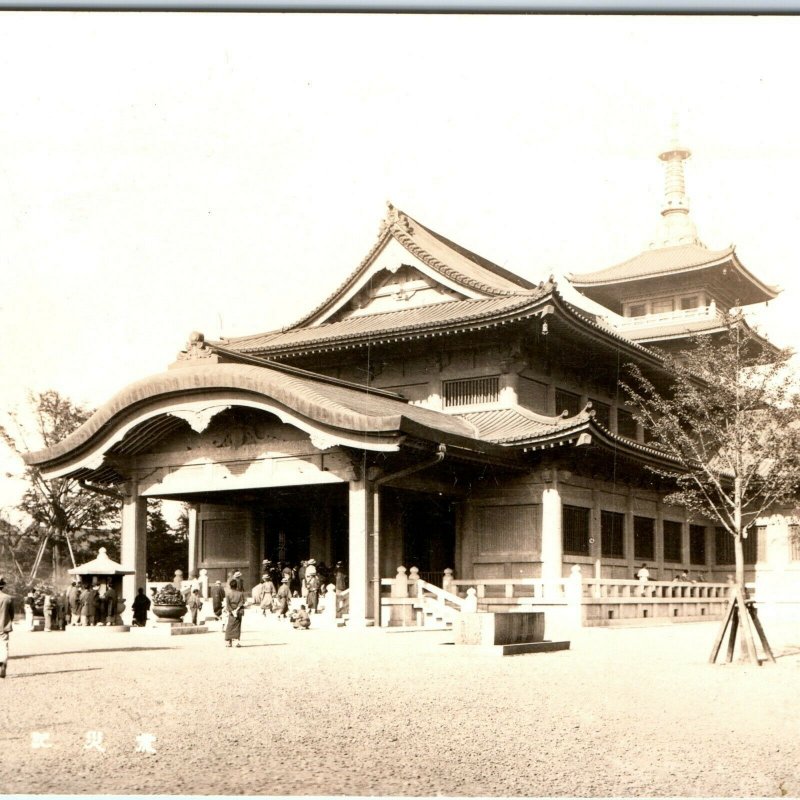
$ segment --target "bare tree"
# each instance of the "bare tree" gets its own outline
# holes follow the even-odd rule
[[[791,351],[774,348],[747,326],[740,315],[727,315],[724,332],[717,336],[695,336],[688,347],[675,355],[664,354],[665,366],[671,378],[666,389],[659,388],[635,365],[630,365],[631,381],[622,385],[651,444],[663,450],[675,462],[675,468],[655,470],[674,481],[675,489],[664,502],[685,506],[690,512],[713,520],[733,537],[736,583],[745,598],[743,540],[758,518],[771,510],[794,506],[800,484],[800,407],[796,378],[790,367]]]

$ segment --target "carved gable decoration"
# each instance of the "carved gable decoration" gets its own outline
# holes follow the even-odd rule
[[[386,266],[374,274],[372,279],[335,315],[337,320],[356,316],[402,310],[446,301],[463,299],[463,296],[446,287],[411,264],[398,261],[388,262]],[[405,253],[405,261],[414,260],[408,258],[409,253]]]

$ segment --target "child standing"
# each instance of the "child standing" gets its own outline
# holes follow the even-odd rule
[[[199,589],[194,589],[191,594],[188,601],[188,607],[191,614],[191,621],[193,625],[197,625],[197,619],[199,610],[202,609],[203,603],[203,599],[201,598]]]

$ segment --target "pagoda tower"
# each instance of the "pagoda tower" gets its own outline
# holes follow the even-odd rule
[[[712,333],[721,329],[722,314],[733,308],[765,302],[778,296],[779,288],[762,282],[741,263],[732,244],[725,249],[711,250],[701,241],[690,213],[685,180],[685,163],[691,155],[689,148],[680,143],[675,126],[671,142],[659,155],[665,171],[664,198],[656,234],[648,248],[624,262],[596,271],[565,276],[578,291],[623,318],[614,323],[625,336],[641,343],[658,344],[700,333]]]

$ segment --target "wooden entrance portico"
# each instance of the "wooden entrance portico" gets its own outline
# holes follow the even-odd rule
[[[379,607],[380,570],[392,574],[403,554],[402,531],[394,522],[391,503],[384,512],[379,509],[384,487],[418,489],[438,493],[452,481],[420,474],[440,463],[449,447],[455,461],[485,464],[509,460],[495,446],[474,440],[472,428],[457,418],[408,404],[398,396],[271,363],[224,363],[217,355],[206,353],[201,341],[176,368],[133,384],[114,397],[67,439],[27,458],[48,477],[74,476],[90,487],[114,487],[122,494],[122,561],[134,571],[125,581],[122,593],[131,599],[146,580],[146,498],[182,499],[192,503],[190,566],[219,570],[238,565],[255,583],[261,560],[269,550],[271,529],[280,513],[301,507],[308,520],[309,547],[331,555],[342,552],[342,519],[346,518],[350,625],[365,625]],[[334,508],[340,527],[333,523]]]

